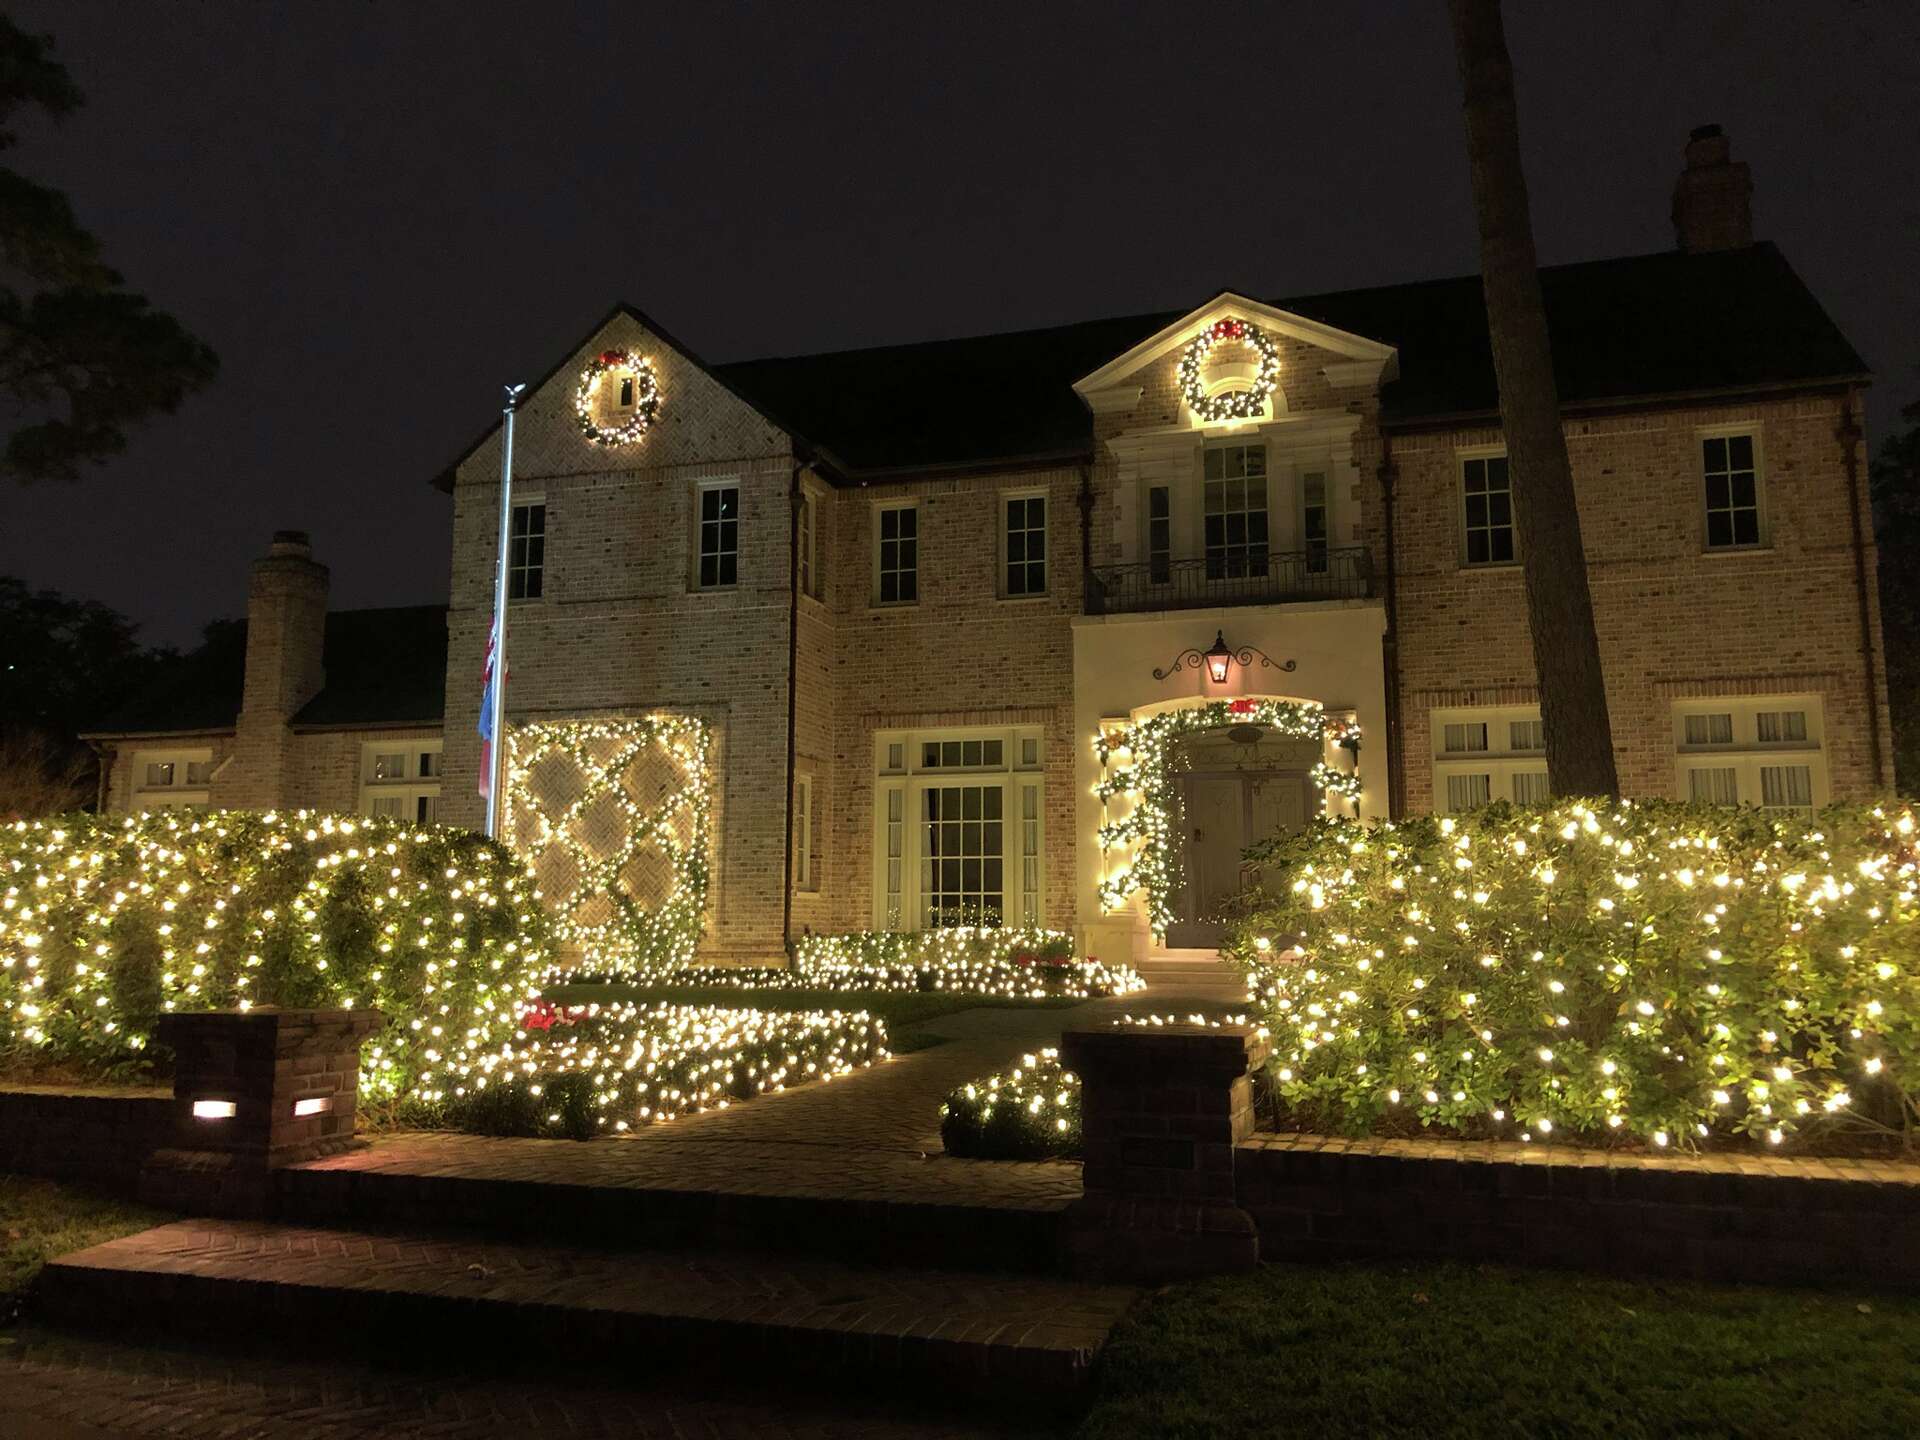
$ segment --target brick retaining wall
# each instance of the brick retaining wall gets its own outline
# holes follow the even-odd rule
[[[1849,1159],[1810,1159],[1751,1155],[1641,1156],[1513,1143],[1330,1138],[1261,1133],[1235,1147],[1236,1198],[1258,1224],[1262,1259],[1315,1261],[1394,1256],[1510,1263],[1746,1282],[1852,1282],[1908,1289],[1920,1282],[1920,1165]]]
[[[144,1161],[172,1134],[173,1114],[171,1093],[162,1089],[59,1089],[51,1087],[20,1087],[0,1092],[0,1172],[82,1182],[132,1194]]]

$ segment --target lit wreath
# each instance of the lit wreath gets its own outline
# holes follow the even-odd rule
[[[1281,363],[1277,347],[1263,331],[1248,322],[1229,317],[1216,321],[1188,344],[1179,361],[1177,376],[1182,395],[1189,408],[1205,422],[1256,417],[1264,401],[1276,389]],[[1259,366],[1250,388],[1208,396],[1201,373],[1214,346],[1224,341],[1236,341],[1248,345],[1259,355]]]
[[[631,350],[608,350],[597,356],[583,371],[575,395],[576,417],[583,435],[593,444],[609,447],[631,444],[642,439],[654,420],[660,404],[659,387],[650,363]],[[595,418],[594,400],[604,377],[612,371],[633,371],[635,390],[635,402],[632,414],[619,426],[602,426]]]

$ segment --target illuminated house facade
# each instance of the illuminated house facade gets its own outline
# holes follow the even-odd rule
[[[1465,278],[1294,298],[1218,294],[1195,309],[961,340],[711,366],[633,307],[617,307],[528,391],[517,417],[509,634],[513,833],[589,949],[625,906],[698,893],[708,959],[771,959],[797,934],[922,927],[980,915],[1073,930],[1102,959],[1207,942],[1243,883],[1246,844],[1319,813],[1397,814],[1545,797],[1538,701],[1479,281]],[[1708,133],[1694,138],[1675,203],[1676,251],[1543,271],[1622,781],[1628,792],[1806,809],[1892,782],[1859,401],[1866,368],[1775,248],[1751,242],[1745,172]],[[501,436],[496,425],[439,478],[455,502],[436,818],[478,826],[479,686],[497,550]]]

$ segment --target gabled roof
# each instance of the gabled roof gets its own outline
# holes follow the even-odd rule
[[[445,607],[412,606],[329,612],[323,642],[324,687],[292,720],[295,728],[367,727],[440,724],[443,719],[447,640]],[[86,733],[93,737],[226,732],[234,729],[242,703],[247,625],[245,620],[225,620],[208,625],[203,645],[166,666],[153,682],[121,704]]]
[[[907,473],[1084,460],[1093,452],[1091,416],[1073,386],[1194,312],[1162,311],[1017,332],[705,366],[709,374],[848,480],[880,479]],[[1568,408],[1865,381],[1866,366],[1773,244],[1763,242],[1741,250],[1696,254],[1674,251],[1544,268],[1541,273],[1561,400]],[[1382,420],[1390,429],[1495,416],[1498,404],[1480,277],[1468,276],[1269,300],[1270,307],[1395,350],[1399,374],[1382,388]],[[632,307],[621,306],[682,353],[695,357]]]

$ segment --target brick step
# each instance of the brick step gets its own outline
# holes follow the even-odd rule
[[[571,1247],[508,1244],[441,1232],[408,1234],[205,1219],[178,1222],[61,1257],[46,1266],[34,1288],[42,1313],[56,1324],[85,1328],[155,1330],[217,1341],[289,1343],[302,1353],[334,1349],[429,1358],[454,1354],[473,1369],[544,1359],[620,1376],[651,1367],[901,1387],[1020,1402],[1069,1398],[1079,1391],[1109,1330],[1139,1292],[1134,1287],[932,1270],[887,1270],[822,1261],[671,1250],[619,1253]]]
[[[938,1198],[939,1182],[930,1176],[922,1185],[936,1193],[906,1198],[849,1178],[844,1166],[854,1162],[843,1152],[821,1150],[821,1161],[838,1161],[842,1167],[824,1183],[800,1170],[807,1147],[799,1147],[790,1185],[770,1193],[742,1173],[737,1191],[721,1179],[695,1180],[684,1163],[647,1176],[579,1167],[595,1160],[624,1158],[620,1147],[653,1142],[521,1142],[492,1143],[538,1147],[514,1175],[487,1173],[487,1165],[436,1164],[432,1151],[415,1167],[361,1168],[355,1158],[276,1170],[273,1215],[283,1223],[387,1229],[458,1229],[506,1241],[537,1242],[555,1238],[611,1250],[686,1248],[796,1254],[848,1262],[1052,1274],[1062,1266],[1061,1224],[1069,1194],[1041,1193],[1029,1199],[972,1197],[962,1178],[944,1188],[949,1199]],[[1021,1170],[1047,1172],[1050,1190],[1079,1189],[1077,1167],[1054,1179],[1049,1172],[1065,1167],[1026,1165]],[[1017,1162],[945,1162],[1012,1169]],[[737,1147],[712,1146],[718,1159]]]

